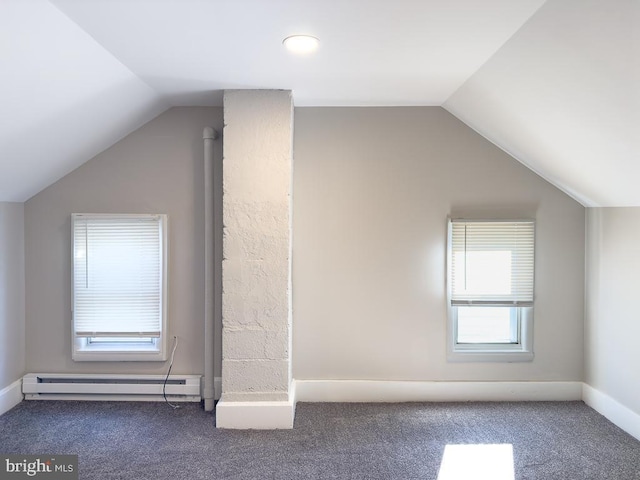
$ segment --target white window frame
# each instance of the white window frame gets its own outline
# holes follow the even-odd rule
[[[533,341],[533,306],[514,306],[485,304],[489,306],[502,306],[506,308],[515,308],[518,333],[518,343],[458,343],[458,306],[452,304],[452,277],[451,273],[452,265],[452,222],[456,221],[481,222],[502,222],[507,223],[534,222],[530,219],[518,220],[481,220],[455,219],[449,218],[447,222],[447,307],[448,314],[447,329],[447,360],[453,362],[528,362],[534,360]],[[535,244],[535,232],[534,234],[534,246]]]
[[[168,261],[168,223],[167,216],[163,214],[97,214],[75,213],[71,216],[72,272],[71,278],[72,302],[72,326],[71,330],[72,342],[72,360],[77,361],[165,361],[167,357],[167,287],[168,279],[167,275]],[[76,304],[75,283],[75,263],[76,241],[74,228],[76,220],[89,219],[115,220],[122,219],[136,219],[158,219],[160,229],[160,246],[162,262],[161,271],[161,307],[160,336],[156,338],[145,338],[123,337],[122,342],[114,338],[100,338],[76,335],[76,328],[74,310]]]

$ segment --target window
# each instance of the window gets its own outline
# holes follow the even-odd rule
[[[453,219],[449,221],[448,265],[448,300],[449,306],[448,351],[450,360],[477,361],[527,361],[533,359],[532,340],[534,285],[534,244],[535,230],[533,221],[486,221]]]
[[[143,361],[166,360],[166,303],[167,223],[165,215],[146,215],[72,214],[73,263],[72,297],[73,313],[73,359],[79,361]]]

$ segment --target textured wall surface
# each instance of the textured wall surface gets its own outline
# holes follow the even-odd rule
[[[223,234],[223,338],[222,399],[227,401],[250,400],[287,400],[290,381],[290,262],[290,241],[291,237],[290,208],[292,156],[292,123],[293,115],[291,94],[287,91],[226,91],[224,99]]]
[[[585,208],[438,107],[403,108],[296,108],[294,190],[294,379],[345,379],[443,381],[583,381],[584,262]],[[525,363],[448,363],[446,356],[446,230],[448,217],[536,218],[536,265],[533,361]]]
[[[14,203],[0,202],[0,391],[18,379],[25,373],[25,284],[24,261],[24,208],[22,203]]]

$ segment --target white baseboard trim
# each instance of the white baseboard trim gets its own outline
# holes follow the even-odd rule
[[[585,383],[583,386],[583,401],[589,406],[605,417],[610,421],[640,441],[640,415],[620,403],[611,397]]]
[[[239,402],[220,400],[216,406],[216,427],[224,429],[260,429],[264,430],[277,429],[292,429],[293,427],[295,412],[295,403],[292,395],[289,401],[263,401]]]
[[[434,382],[412,381],[374,381],[352,380],[296,380],[296,400],[300,402],[422,402],[475,401],[576,401],[582,399],[582,382]]]
[[[23,400],[22,385],[22,379],[19,379],[14,382],[8,386],[0,390],[0,416],[17,405]]]

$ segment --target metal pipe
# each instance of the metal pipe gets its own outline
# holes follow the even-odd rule
[[[214,399],[215,395],[214,386],[214,224],[214,213],[213,196],[214,182],[213,167],[214,155],[213,142],[217,137],[217,133],[212,127],[205,127],[203,132],[204,148],[204,170],[205,204],[204,208],[205,222],[205,304],[204,327],[205,345],[203,397],[205,411],[212,411],[214,407]]]

